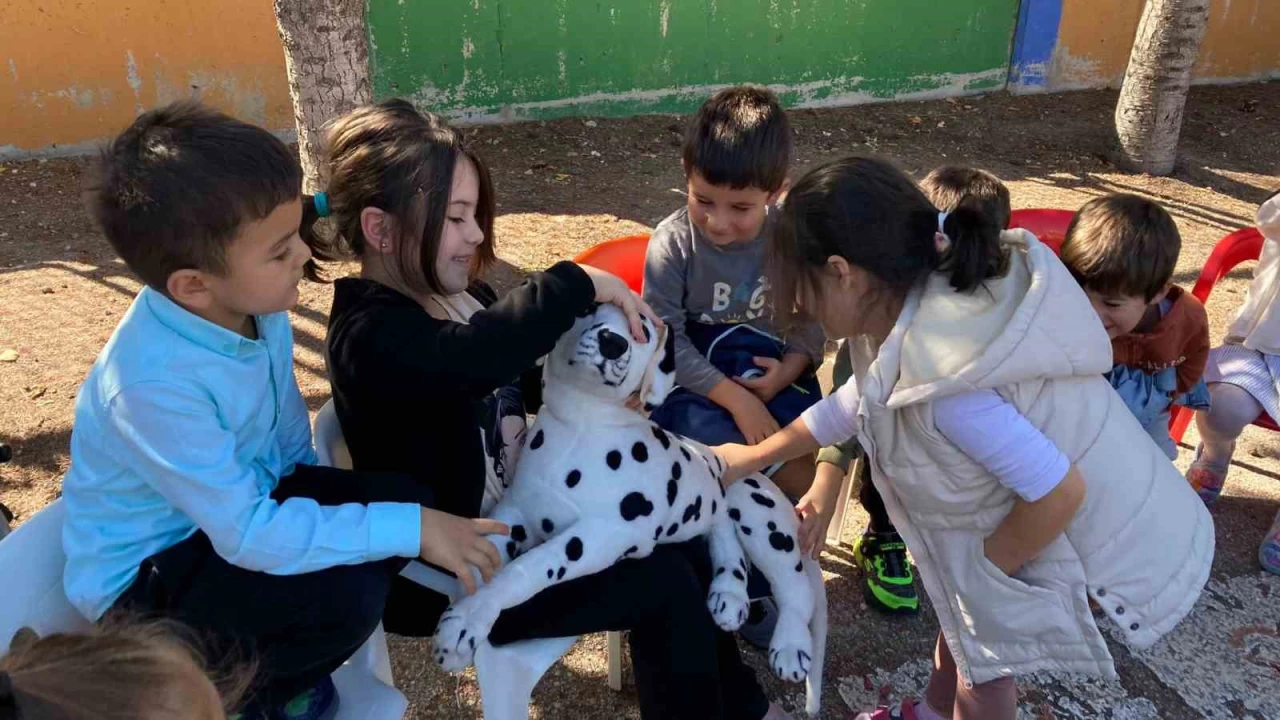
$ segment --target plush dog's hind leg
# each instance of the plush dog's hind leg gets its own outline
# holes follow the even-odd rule
[[[735,484],[728,489],[729,516],[735,523],[738,536],[752,564],[761,571],[769,582],[779,611],[778,620],[770,646],[770,663],[777,674],[784,680],[799,682],[806,678],[813,658],[813,642],[809,625],[814,609],[814,590],[807,576],[797,538],[798,522],[789,500],[764,476],[755,475]]]
[[[803,561],[810,586],[814,595],[814,607],[810,628],[813,646],[812,657],[806,681],[806,711],[809,716],[816,717],[820,712],[825,649],[828,632],[828,608],[823,574],[818,561],[806,557]]]
[[[708,539],[713,571],[713,577],[708,598],[708,606],[713,618],[721,629],[730,632],[738,630],[747,617],[749,601],[747,586],[748,567],[744,558],[743,549],[736,536],[732,521],[724,514],[713,520]]]

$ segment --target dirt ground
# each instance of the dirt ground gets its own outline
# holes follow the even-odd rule
[[[1111,117],[1116,95],[1106,91],[1023,97],[1004,94],[925,103],[900,103],[792,113],[797,139],[796,170],[843,153],[870,153],[891,157],[918,177],[941,163],[965,163],[987,168],[1006,180],[1016,207],[1075,208],[1090,198],[1109,192],[1136,192],[1159,200],[1174,214],[1185,243],[1175,280],[1189,288],[1217,238],[1250,222],[1257,206],[1280,182],[1280,83],[1194,88],[1187,107],[1179,166],[1173,177],[1155,178],[1122,173],[1111,163]],[[0,386],[0,439],[14,446],[14,460],[0,469],[0,499],[23,520],[57,497],[66,467],[75,393],[91,363],[139,286],[85,217],[78,195],[86,159],[68,159],[0,164],[0,354]],[[625,119],[582,119],[467,129],[467,135],[491,165],[499,199],[498,239],[501,262],[493,278],[500,287],[611,237],[646,231],[683,202],[679,152],[683,117],[650,116]],[[824,559],[833,614],[823,717],[842,718],[849,712],[836,680],[869,678],[877,668],[893,668],[928,653],[936,627],[929,611],[916,618],[886,618],[865,607],[847,548],[836,548]],[[1276,437],[1251,428],[1237,453],[1238,464],[1217,515],[1219,544],[1215,578],[1257,573],[1254,551],[1280,500]],[[629,673],[622,694],[605,687],[604,637],[586,638],[544,678],[535,694],[534,717],[638,718]],[[480,718],[474,674],[455,680],[428,667],[425,641],[392,638],[398,685],[412,700],[410,717]],[[313,412],[329,394],[321,347],[332,290],[325,285],[305,285],[295,319],[297,376]],[[1118,650],[1122,683],[1131,695],[1150,698],[1163,717],[1202,717],[1180,696]],[[1230,313],[1242,298],[1251,269],[1245,266],[1224,281],[1208,306],[1214,340],[1222,336]],[[767,690],[796,707],[798,688],[767,679]],[[865,518],[856,516],[846,526],[846,539],[860,531]],[[747,653],[764,677],[761,657]]]

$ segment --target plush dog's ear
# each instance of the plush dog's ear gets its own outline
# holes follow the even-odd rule
[[[668,326],[664,326],[661,331],[661,336],[659,342],[661,346],[650,360],[644,374],[639,392],[646,412],[650,412],[660,406],[675,386],[675,358],[674,335]]]

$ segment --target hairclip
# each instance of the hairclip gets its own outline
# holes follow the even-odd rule
[[[934,237],[936,251],[940,254],[944,254],[950,249],[951,241],[944,228],[946,218],[950,215],[947,211],[938,212],[938,223],[937,230]]]

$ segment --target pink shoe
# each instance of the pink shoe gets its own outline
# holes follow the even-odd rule
[[[1222,491],[1229,468],[1229,464],[1211,464],[1201,460],[1203,445],[1197,448],[1195,458],[1189,467],[1185,477],[1188,482],[1207,506],[1212,506]]]
[[[853,720],[924,720],[926,719],[917,713],[917,701],[912,698],[904,698],[903,700],[891,707],[882,706],[871,712],[863,712],[856,715]]]
[[[1280,575],[1280,513],[1278,511],[1266,536],[1259,549],[1259,558],[1262,568],[1271,573]]]

